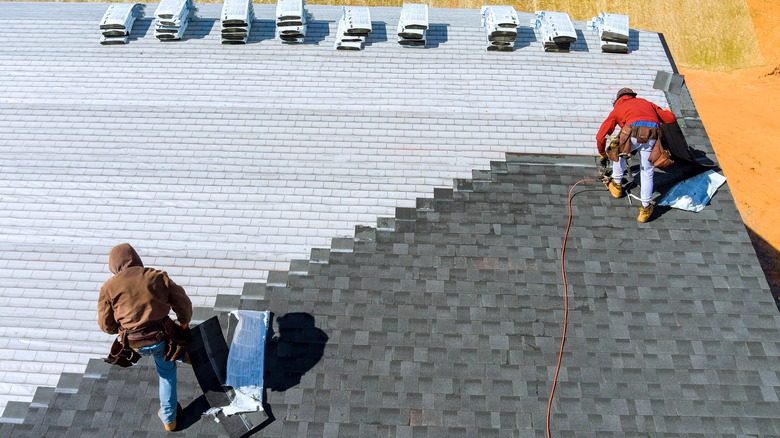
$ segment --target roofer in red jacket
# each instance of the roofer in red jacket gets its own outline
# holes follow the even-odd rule
[[[649,160],[650,155],[659,137],[659,122],[672,123],[676,121],[676,117],[671,111],[662,109],[650,101],[640,98],[636,98],[637,94],[630,88],[622,88],[617,93],[613,109],[601,126],[596,135],[597,149],[602,158],[606,158],[606,138],[613,133],[616,126],[621,127],[618,143],[621,152],[619,160],[613,160],[612,169],[612,177],[608,184],[608,188],[613,197],[620,198],[623,193],[622,182],[626,163],[625,157],[638,150],[640,157],[641,206],[638,218],[638,222],[647,222],[652,214],[653,210],[652,199],[654,167]]]

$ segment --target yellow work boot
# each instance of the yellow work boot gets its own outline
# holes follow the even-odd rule
[[[174,418],[171,423],[166,423],[163,421],[164,428],[167,432],[171,432],[175,430],[177,425],[177,423],[176,418]],[[162,420],[161,412],[162,411],[158,411],[158,415]]]
[[[654,206],[652,203],[646,207],[640,206],[639,209],[638,222],[643,223],[647,222],[650,218],[653,212]]]
[[[610,179],[607,186],[611,194],[614,198],[621,198],[623,193],[622,185],[618,184],[615,183],[613,179]]]

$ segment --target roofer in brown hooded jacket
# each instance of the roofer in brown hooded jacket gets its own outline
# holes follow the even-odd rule
[[[662,109],[650,101],[640,98],[629,88],[623,88],[618,91],[613,105],[613,109],[602,124],[596,135],[597,149],[602,158],[607,158],[606,147],[606,139],[614,130],[616,126],[621,127],[617,145],[620,150],[620,158],[612,162],[612,178],[608,183],[608,188],[613,197],[620,198],[623,193],[622,182],[626,163],[625,158],[630,153],[638,150],[640,157],[641,205],[638,218],[638,222],[647,222],[653,213],[653,204],[651,200],[653,192],[653,179],[655,168],[650,160],[656,142],[660,135],[659,122],[672,123],[676,121],[676,117],[671,111]]]
[[[174,283],[164,271],[144,267],[140,257],[130,244],[122,243],[111,249],[109,256],[109,269],[114,275],[101,288],[98,301],[98,324],[104,332],[112,334],[119,333],[124,342],[129,343],[129,347],[142,355],[153,355],[159,376],[160,417],[167,432],[176,429],[177,400],[176,385],[176,366],[175,359],[180,353],[175,345],[171,349],[171,340],[181,336],[182,331],[168,316],[170,310],[174,311],[182,328],[186,328],[192,318],[192,305],[183,288]]]

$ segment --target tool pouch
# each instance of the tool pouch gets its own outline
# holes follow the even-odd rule
[[[127,340],[130,347],[134,349],[156,344],[166,339],[166,334],[163,327],[165,319],[170,320],[167,316],[164,320],[154,322],[134,330],[127,333]]]
[[[165,319],[162,324],[167,342],[165,356],[165,361],[173,361],[181,359],[187,354],[192,338],[189,328],[183,328],[169,318]]]
[[[606,149],[606,153],[610,160],[617,162],[621,157],[626,158],[630,156],[631,144],[631,134],[632,130],[630,126],[624,126],[617,136],[611,136],[609,145]]]
[[[104,361],[110,364],[122,367],[129,367],[136,363],[140,360],[141,355],[131,348],[130,347],[127,338],[127,331],[121,330],[119,335],[115,339],[111,347],[108,357],[104,358]]]
[[[621,158],[628,158],[631,154],[631,137],[636,138],[638,144],[644,144],[654,139],[659,140],[661,136],[661,132],[658,128],[643,126],[634,126],[624,125],[618,135],[616,141],[614,135],[607,149],[607,154],[612,161],[617,161]]]
[[[668,167],[674,163],[672,156],[670,151],[664,147],[660,138],[655,144],[650,154],[648,161],[656,168],[660,169],[664,169]]]
[[[618,136],[613,135],[608,138],[607,142],[607,146],[605,152],[609,159],[613,161],[619,161],[619,149]]]
[[[645,126],[630,126],[630,137],[636,138],[639,144],[646,144],[651,140],[660,138],[660,132],[658,128]]]

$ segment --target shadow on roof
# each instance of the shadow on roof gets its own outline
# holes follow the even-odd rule
[[[325,345],[329,338],[325,332],[314,325],[315,319],[310,313],[294,312],[276,318],[272,312],[267,338],[265,354],[264,387],[273,391],[284,391],[300,383],[302,376],[316,365],[323,356]],[[274,334],[273,327],[274,317],[276,320],[279,332]]]
[[[324,41],[326,37],[330,34],[330,23],[335,23],[332,21],[322,20],[320,21],[311,21],[307,26],[307,30],[306,37],[303,44],[311,44],[315,45],[319,44]]]
[[[745,226],[752,244],[757,254],[759,262],[769,285],[770,291],[779,310],[780,310],[780,273],[773,267],[780,265],[780,252],[765,240],[749,226]]]
[[[590,52],[584,33],[580,29],[576,29],[577,40],[571,44],[571,52]]]
[[[145,37],[149,30],[152,26],[153,22],[153,18],[147,18],[143,19],[139,19],[135,21],[130,35],[128,39],[130,41],[135,41]]]
[[[377,21],[372,21],[372,30],[366,39],[365,46],[369,46],[375,43],[385,42],[388,41],[386,23]]]
[[[629,29],[629,37],[628,48],[629,52],[633,52],[639,50],[640,47],[639,42],[639,33],[638,31],[633,29]]]
[[[448,29],[449,25],[444,23],[430,23],[429,26],[426,36],[427,36],[427,40],[426,47],[435,48],[444,43],[448,42]]]
[[[247,42],[248,44],[261,42],[261,41],[274,39],[275,35],[275,21],[271,20],[254,20]]]
[[[515,49],[525,48],[529,46],[533,43],[537,41],[535,32],[533,28],[522,26],[518,26],[518,32],[517,37],[515,41]]]
[[[194,18],[191,19],[183,37],[182,40],[195,39],[202,39],[208,36],[211,32],[217,19],[213,18]]]

